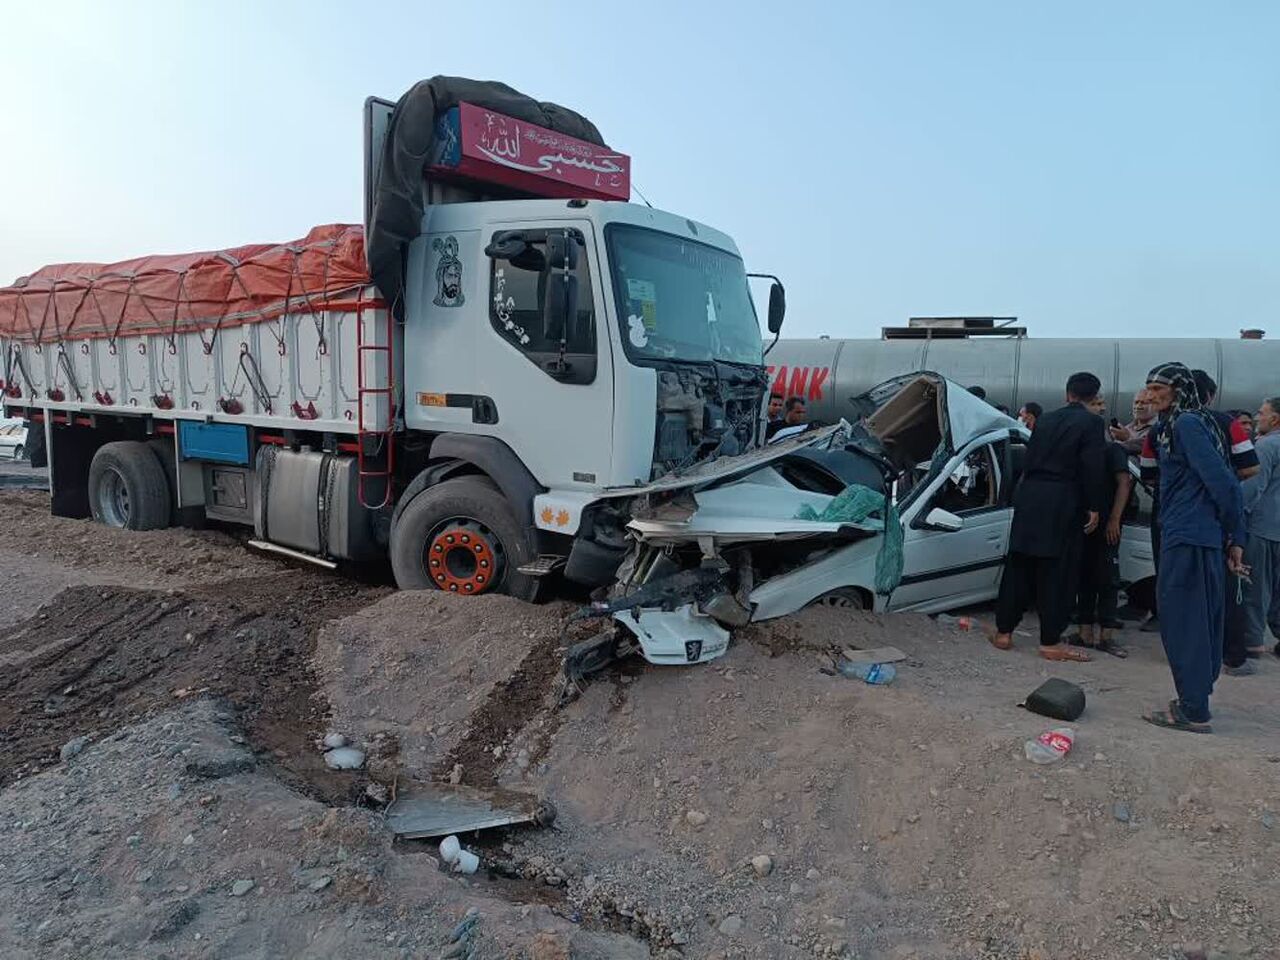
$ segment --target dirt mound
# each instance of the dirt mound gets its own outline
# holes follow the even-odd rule
[[[425,591],[394,594],[320,631],[315,658],[325,697],[331,705],[335,729],[364,742],[380,734],[398,742],[401,753],[391,768],[415,778],[448,777],[455,762],[462,765],[463,782],[478,785],[492,784],[499,759],[492,752],[548,705],[561,665],[560,634],[571,605],[534,606],[503,596],[468,598]]]
[[[221,531],[178,529],[139,532],[115,529],[87,520],[61,518],[50,516],[48,493],[7,491],[0,498],[0,550],[51,560],[79,570],[109,570],[118,577],[127,571],[132,585],[154,586],[276,574],[285,568],[279,561],[248,551],[242,542],[249,537],[247,529],[242,537]]]
[[[773,656],[794,652],[809,651],[834,654],[845,648],[863,649],[894,644],[903,633],[919,637],[937,637],[941,628],[929,617],[916,614],[897,614],[891,620],[873,613],[843,608],[818,606],[805,609],[792,616],[747,626],[735,632],[735,642],[750,644],[766,650]]]
[[[29,620],[0,632],[0,784],[9,782],[57,760],[60,747],[75,736],[93,737],[128,720],[197,693],[219,694],[241,710],[256,743],[266,750],[279,750],[304,778],[322,769],[307,739],[325,725],[326,703],[315,698],[316,685],[308,660],[318,624],[385,595],[385,589],[366,587],[341,578],[295,572],[179,592],[96,586],[75,586],[60,593]]]

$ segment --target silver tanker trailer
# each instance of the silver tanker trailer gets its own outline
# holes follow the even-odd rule
[[[1111,415],[1127,423],[1134,392],[1142,387],[1147,372],[1158,363],[1174,360],[1208,371],[1220,385],[1216,408],[1255,410],[1263,398],[1280,394],[1280,341],[1249,339],[1112,339],[1005,337],[916,337],[909,339],[800,339],[780,341],[767,357],[771,384],[787,396],[800,395],[808,401],[811,420],[828,423],[850,415],[849,399],[896,375],[928,369],[962,384],[983,386],[989,401],[1016,412],[1023,403],[1036,400],[1048,410],[1062,404],[1064,383],[1071,373],[1087,369],[1101,379]]]

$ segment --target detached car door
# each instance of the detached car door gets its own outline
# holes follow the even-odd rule
[[[972,444],[950,461],[941,477],[933,481],[911,513],[904,532],[904,573],[900,584],[889,600],[888,609],[936,612],[995,597],[1008,544],[1012,513],[1006,454],[1007,441],[986,440]],[[944,529],[928,520],[933,510],[944,511],[960,521],[960,529]]]

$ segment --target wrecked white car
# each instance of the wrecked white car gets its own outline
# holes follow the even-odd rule
[[[655,663],[697,663],[723,654],[731,628],[792,613],[814,603],[882,611],[938,612],[992,599],[998,591],[1012,518],[1012,495],[1029,435],[1021,424],[937,373],[920,373],[896,378],[851,401],[851,417],[857,419],[763,451],[729,473],[678,477],[651,486],[628,527],[636,543],[620,571],[612,599],[594,609],[622,626],[646,659]],[[1122,580],[1147,581],[1154,573],[1147,528],[1137,512],[1126,526],[1120,551]]]

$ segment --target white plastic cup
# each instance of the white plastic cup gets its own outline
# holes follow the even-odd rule
[[[479,856],[464,849],[460,849],[457,860],[453,864],[453,871],[464,874],[474,874],[478,868],[479,864]]]
[[[442,840],[439,847],[441,858],[446,864],[453,865],[458,860],[462,850],[460,843],[456,835],[451,835]]]

